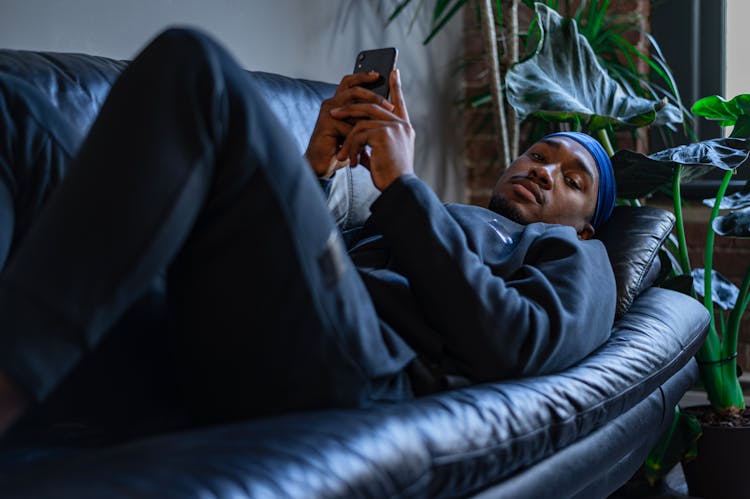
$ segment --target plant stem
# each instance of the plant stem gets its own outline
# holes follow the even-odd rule
[[[736,413],[745,407],[742,389],[736,374],[736,335],[733,340],[730,334],[721,339],[718,350],[712,338],[717,337],[712,294],[712,277],[715,234],[712,225],[720,210],[720,205],[732,176],[733,171],[727,171],[717,192],[709,222],[704,255],[704,305],[710,314],[709,337],[699,353],[699,358],[706,361],[715,363],[702,366],[701,375],[712,406],[720,413]]]
[[[518,7],[520,0],[513,0],[511,4],[510,26],[511,30],[510,35],[510,53],[511,51],[510,66],[519,61],[519,36],[518,13]],[[510,113],[510,127],[512,131],[511,158],[515,158],[519,156],[520,134],[520,124],[516,116],[515,110],[511,106]]]
[[[500,139],[498,143],[504,162],[502,169],[506,168],[511,162],[507,123],[501,82],[500,67],[497,49],[497,37],[495,29],[495,18],[491,0],[485,0],[480,3],[480,8],[483,31],[485,36],[486,47],[489,59],[490,71],[491,93],[497,121],[496,126]]]
[[[679,258],[682,274],[689,274],[691,271],[691,266],[687,246],[684,225],[684,219],[682,211],[682,203],[680,178],[683,166],[678,164],[674,170],[673,185],[673,190],[674,212],[676,221],[675,226],[677,233]]]
[[[600,129],[596,132],[598,137],[599,141],[605,149],[607,153],[610,157],[614,155],[614,151],[610,141],[607,133],[605,129]]]
[[[723,342],[731,345],[726,349],[735,352],[737,348],[738,335],[742,317],[746,310],[750,301],[750,266],[748,266],[740,290],[737,300],[728,320],[727,337]]]
[[[713,257],[714,251],[715,233],[713,229],[713,221],[718,216],[720,209],[720,205],[733,174],[733,170],[727,170],[717,193],[708,223],[708,229],[704,254],[704,305],[711,314],[712,325],[714,323],[712,283]]]

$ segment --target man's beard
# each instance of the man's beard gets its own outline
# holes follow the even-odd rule
[[[525,218],[517,207],[513,205],[504,197],[499,196],[494,192],[487,208],[513,221],[522,225],[527,225],[532,222]]]

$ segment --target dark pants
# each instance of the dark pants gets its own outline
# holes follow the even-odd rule
[[[43,400],[165,268],[171,339],[179,364],[178,375],[191,404],[204,419],[215,421],[297,409],[363,406],[412,396],[404,371],[412,356],[407,350],[390,348],[367,292],[349,258],[312,172],[255,88],[251,79],[215,42],[191,31],[172,30],[160,36],[131,64],[116,83],[66,177],[0,278],[0,365],[37,400]]]

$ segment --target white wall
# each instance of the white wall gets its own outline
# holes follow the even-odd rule
[[[352,70],[354,58],[360,49],[391,45],[399,47],[399,63],[412,122],[417,132],[416,172],[432,186],[445,201],[457,201],[463,197],[461,158],[462,134],[455,101],[460,98],[461,78],[454,74],[462,51],[460,15],[426,48],[421,43],[428,32],[432,1],[409,30],[413,9],[400,16],[395,23],[385,27],[385,19],[400,1],[392,0],[0,0],[0,48],[83,52],[122,59],[132,58],[147,41],[166,26],[180,23],[196,26],[209,32],[225,44],[245,68],[275,72],[291,76],[335,82]]]
[[[731,99],[737,95],[750,93],[750,67],[748,63],[747,48],[748,42],[747,23],[750,18],[750,0],[727,0],[726,45],[726,86],[725,97]]]

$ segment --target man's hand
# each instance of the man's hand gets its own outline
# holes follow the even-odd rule
[[[351,103],[331,110],[330,114],[338,120],[345,121],[356,120],[336,156],[341,162],[349,158],[350,165],[360,163],[369,169],[375,186],[382,191],[402,175],[413,173],[414,145],[415,133],[410,123],[401,87],[398,70],[394,70],[390,76],[390,89],[393,106],[391,110],[369,102],[361,102]],[[368,153],[366,146],[370,148]]]
[[[352,74],[344,77],[333,96],[322,103],[318,118],[307,149],[305,155],[317,176],[327,178],[331,176],[335,170],[348,164],[344,161],[336,162],[336,155],[345,138],[351,131],[354,125],[353,121],[340,117],[335,117],[331,114],[331,110],[357,103],[364,103],[387,110],[393,110],[394,106],[384,98],[359,85],[375,81],[380,77],[376,72]]]

